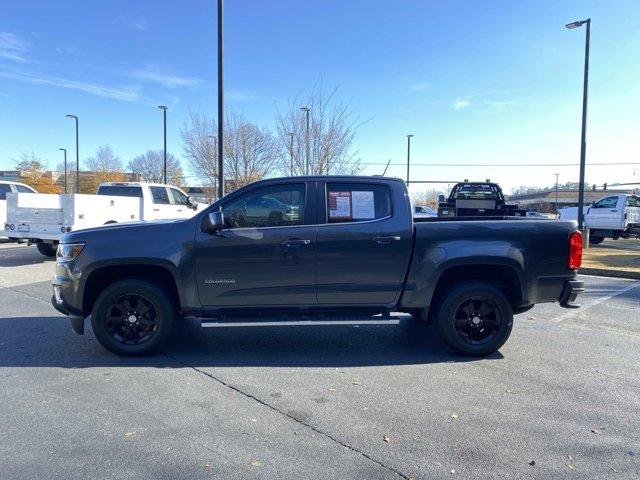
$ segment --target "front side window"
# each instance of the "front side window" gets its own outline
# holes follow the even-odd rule
[[[305,189],[305,184],[287,184],[260,188],[251,191],[233,200],[222,208],[225,221],[225,228],[252,228],[303,225],[304,221]]]
[[[615,208],[617,205],[618,198],[616,197],[607,197],[598,201],[594,204],[593,208]]]
[[[165,187],[150,187],[153,199],[153,204],[170,204],[169,196]]]
[[[391,215],[391,195],[388,187],[384,185],[356,183],[327,183],[326,200],[327,223],[338,223],[368,221],[387,217]]]
[[[188,206],[189,202],[188,201],[188,196],[186,195],[182,192],[174,188],[169,189],[172,195],[174,203],[175,204],[177,205]]]
[[[37,193],[35,190],[29,187],[22,185],[15,185],[18,193]]]
[[[6,194],[11,192],[11,188],[10,185],[6,184],[0,184],[0,200],[6,200]]]

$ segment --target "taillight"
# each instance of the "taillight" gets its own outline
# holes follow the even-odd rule
[[[576,270],[580,268],[582,259],[582,236],[581,232],[577,231],[570,235],[569,240],[569,249],[567,265],[570,270]]]

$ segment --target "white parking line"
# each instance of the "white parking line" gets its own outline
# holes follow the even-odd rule
[[[599,298],[591,303],[580,308],[558,316],[550,320],[550,322],[557,323],[564,321],[597,305],[607,301],[613,298],[636,288],[640,287],[640,282],[636,282],[632,284]]]

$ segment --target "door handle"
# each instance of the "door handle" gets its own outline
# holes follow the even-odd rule
[[[155,211],[155,212],[159,211],[159,208],[154,208],[153,211]]]
[[[311,244],[311,240],[307,239],[301,239],[291,238],[293,239],[288,239],[282,242],[282,246],[289,247],[295,245],[307,245]]]
[[[402,237],[398,236],[377,236],[372,239],[377,243],[382,245],[387,244],[389,244],[394,241],[400,241]]]
[[[610,211],[610,212],[617,213],[617,209],[613,209],[611,210]]]

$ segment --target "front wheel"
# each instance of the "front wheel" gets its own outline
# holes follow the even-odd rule
[[[52,257],[56,256],[57,246],[57,245],[49,243],[45,243],[41,242],[42,243],[37,243],[36,247],[41,254],[48,257]]]
[[[513,323],[513,310],[508,300],[500,290],[491,284],[476,282],[471,283],[464,283],[452,289],[442,298],[437,311],[436,323],[440,335],[451,348],[460,354],[472,356],[483,356],[496,352],[506,342],[510,335]]]
[[[603,242],[604,241],[604,237],[598,236],[591,236],[590,234],[589,239],[589,244],[592,245],[597,245]]]
[[[135,279],[118,281],[110,285],[99,295],[93,307],[91,323],[94,334],[103,347],[118,355],[125,356],[141,356],[153,353],[163,346],[171,335],[175,321],[176,311],[166,292],[151,282]]]

